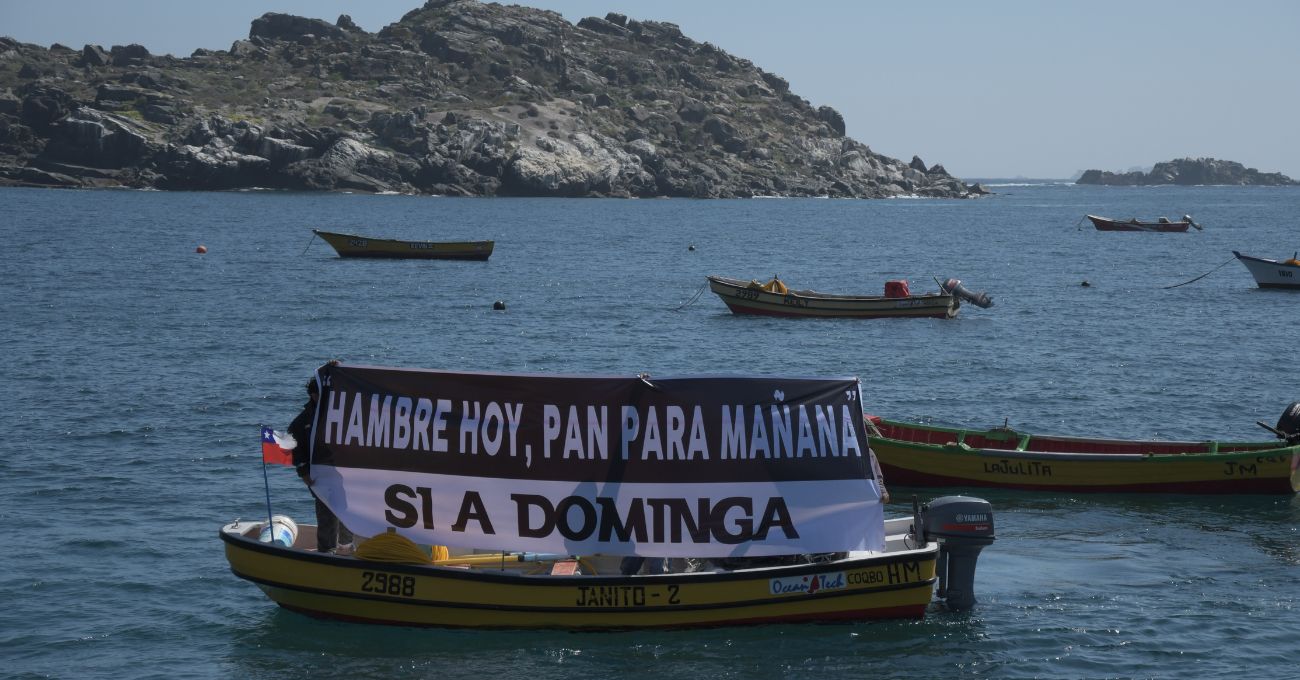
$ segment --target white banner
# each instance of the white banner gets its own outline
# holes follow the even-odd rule
[[[857,379],[754,377],[543,376],[413,370],[331,364],[320,369],[321,392],[313,425],[310,471],[318,495],[357,535],[373,536],[392,528],[420,543],[455,547],[578,554],[596,553],[672,557],[766,556],[884,548],[880,486],[867,444]]]
[[[528,551],[570,554],[634,554],[652,557],[732,557],[884,549],[883,513],[876,479],[668,484],[521,480],[388,471],[318,465],[313,468],[314,489],[347,527],[360,536],[374,536],[391,528],[418,543],[512,551]],[[856,545],[844,537],[861,537]]]

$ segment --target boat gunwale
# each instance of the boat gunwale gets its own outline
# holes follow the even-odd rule
[[[1085,444],[1138,446],[1146,444],[1162,447],[1185,445],[1192,448],[1206,448],[1211,445],[1235,447],[1256,447],[1225,451],[1192,450],[1172,453],[1105,453],[1063,452],[1026,448],[1000,449],[986,446],[978,447],[956,442],[930,443],[868,433],[869,439],[885,440],[894,445],[920,449],[940,449],[952,453],[1012,458],[1063,461],[1146,461],[1161,462],[1207,460],[1226,460],[1263,455],[1273,457],[1300,454],[1300,445],[1288,446],[1282,441],[1233,441],[1213,440],[1191,441],[1169,440],[1133,440],[1051,435],[1035,435],[1014,430],[991,429],[979,430],[923,425],[881,418],[881,422],[897,427],[941,432],[958,436],[974,435],[978,436],[997,435],[1014,439],[1028,435],[1030,441],[1045,440]]]
[[[1052,461],[1099,461],[1132,462],[1140,461],[1163,462],[1216,460],[1221,461],[1260,456],[1279,457],[1299,452],[1300,446],[1242,451],[1183,453],[1077,453],[973,447],[957,443],[935,444],[872,436],[872,439],[885,439],[895,446],[929,450],[941,449],[946,453],[1005,458]]]
[[[1287,262],[1278,260],[1247,255],[1235,250],[1232,252],[1236,258],[1244,262],[1251,262],[1275,266],[1281,266],[1291,268],[1296,268],[1300,269],[1300,265],[1291,264]]]
[[[389,572],[454,579],[528,586],[571,587],[575,585],[626,585],[630,583],[660,585],[702,584],[784,576],[799,576],[936,558],[939,544],[931,542],[920,548],[910,548],[899,551],[875,553],[862,557],[850,557],[830,562],[775,566],[729,571],[689,572],[671,574],[627,576],[621,575],[579,575],[511,574],[489,571],[468,571],[462,568],[428,564],[414,564],[366,560],[353,556],[343,556],[307,551],[261,541],[231,529],[242,524],[256,526],[259,522],[237,521],[221,527],[218,534],[224,543],[246,550],[291,560],[327,564],[344,568],[373,569],[377,566]],[[236,572],[242,579],[248,577]]]
[[[430,245],[451,246],[494,244],[493,240],[432,241],[428,240],[380,238],[341,232],[331,232],[312,228],[313,233],[329,242],[327,237],[334,236],[345,238],[361,239],[379,244],[410,244],[414,243]]]
[[[482,611],[515,612],[534,614],[587,613],[580,606],[542,606],[477,602],[459,602],[440,600],[415,600],[403,597],[371,593],[356,593],[305,586],[251,576],[231,566],[229,571],[237,577],[263,587],[269,587],[306,594],[411,606]],[[716,611],[749,607],[759,607],[794,602],[825,601],[845,597],[873,595],[890,592],[922,589],[933,591],[937,576],[912,582],[875,586],[853,590],[845,589],[828,590],[813,594],[804,593],[794,597],[787,595],[774,595],[766,598],[686,605],[642,605],[623,607],[601,607],[602,612],[615,614],[632,613],[687,612]],[[350,567],[358,569],[372,569],[378,563],[385,572],[394,573],[387,563],[363,562],[363,566]],[[638,576],[634,583],[623,582],[619,585],[653,585],[654,581]],[[573,587],[573,583],[567,583],[560,587]],[[563,578],[538,576],[533,578]],[[574,578],[600,578],[579,576]]]
[[[1095,226],[1097,220],[1115,225],[1140,226],[1165,227],[1165,228],[1181,226],[1188,227],[1192,222],[1181,220],[1162,222],[1157,221],[1151,222],[1140,220],[1133,218],[1129,220],[1119,220],[1098,215],[1086,214],[1086,218],[1092,220]]]
[[[755,290],[762,294],[770,295],[782,298],[787,297],[793,297],[808,300],[819,300],[839,302],[867,301],[874,302],[891,302],[901,300],[932,300],[936,302],[951,301],[954,296],[950,293],[927,293],[897,297],[845,294],[823,293],[808,289],[790,289],[785,293],[778,293],[749,287],[751,282],[712,275],[706,275],[707,280],[738,290]]]

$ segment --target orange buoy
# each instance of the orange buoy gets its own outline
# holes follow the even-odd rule
[[[194,252],[201,254],[206,254],[207,250],[206,246],[202,245],[198,245]]]

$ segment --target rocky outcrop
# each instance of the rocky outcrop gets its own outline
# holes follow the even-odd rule
[[[316,39],[330,39],[343,38],[346,34],[342,27],[319,19],[313,19],[278,13],[267,13],[253,21],[249,32],[250,40],[278,41],[310,41]],[[351,23],[351,19],[344,14],[340,19],[346,19],[346,23]]]
[[[1150,172],[1115,173],[1092,169],[1086,171],[1076,180],[1077,184],[1121,186],[1174,185],[1261,185],[1272,186],[1295,185],[1300,183],[1280,173],[1262,173],[1253,168],[1246,168],[1240,163],[1209,158],[1183,158],[1156,164]]]
[[[709,43],[693,40],[672,23],[636,20],[616,12],[571,23],[553,12],[465,0],[433,0],[372,35],[343,14],[334,22],[270,12],[252,21],[248,37],[225,50],[197,50],[188,58],[152,55],[143,45],[47,49],[0,37],[0,184],[48,186],[116,186],[192,189],[270,188],[471,195],[748,197],[758,195],[876,197],[906,195],[967,198],[984,192],[914,158],[910,164],[881,155],[846,135],[845,118],[831,106],[815,106],[792,92],[787,81]]]

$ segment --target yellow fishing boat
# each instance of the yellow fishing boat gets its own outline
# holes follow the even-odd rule
[[[285,609],[328,619],[412,626],[595,629],[623,629],[923,617],[937,592],[947,608],[959,610],[974,606],[974,572],[979,551],[994,540],[993,512],[984,500],[955,496],[936,499],[905,518],[884,519],[881,487],[866,444],[857,379],[565,377],[415,371],[334,364],[318,368],[319,398],[311,447],[313,490],[361,540],[351,554],[319,553],[314,526],[298,526],[285,517],[229,522],[219,532],[231,570]]]
[[[256,584],[279,606],[311,616],[359,622],[417,626],[523,628],[610,629],[736,625],[766,623],[924,617],[937,583],[936,563],[941,547],[936,533],[920,540],[912,531],[912,517],[887,521],[889,537],[884,553],[854,552],[791,565],[725,569],[712,563],[687,562],[698,571],[620,576],[620,556],[575,557],[521,553],[457,554],[445,560],[398,563],[315,552],[314,526],[302,527],[292,547],[258,541],[267,521],[238,521],[222,527],[221,534],[232,573]],[[955,608],[974,597],[971,583],[946,583],[943,594]],[[972,533],[973,541],[992,542],[991,512],[972,499],[968,501],[984,519],[985,531]],[[969,556],[969,573],[973,576],[974,556]]]
[[[313,233],[334,248],[340,257],[407,259],[433,259],[486,261],[493,254],[494,241],[439,242],[380,239],[348,234],[329,232],[313,229]]]
[[[1029,434],[1004,426],[985,430],[956,428],[901,422],[870,416],[870,444],[891,485],[970,488],[999,488],[1067,492],[1226,494],[1293,494],[1300,489],[1300,402],[1291,404],[1272,431],[1283,441],[1214,441],[1125,440]]]

